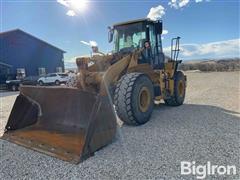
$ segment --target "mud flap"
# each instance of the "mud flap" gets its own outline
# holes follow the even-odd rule
[[[78,163],[89,157],[97,150],[111,142],[115,135],[116,131],[116,116],[110,99],[106,96],[102,96],[72,88],[56,87],[43,87],[25,86],[20,88],[20,94],[16,100],[12,110],[2,139],[18,144],[73,163]]]

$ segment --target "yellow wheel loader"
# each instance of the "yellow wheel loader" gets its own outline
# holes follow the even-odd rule
[[[114,41],[114,49],[113,53],[105,55],[95,55],[91,57],[81,57],[76,59],[76,63],[78,68],[78,74],[76,78],[76,85],[73,87],[44,87],[24,86],[20,87],[20,94],[16,100],[7,123],[4,134],[2,138],[9,141],[59,158],[74,163],[78,163],[91,156],[97,150],[111,142],[116,132],[116,127],[117,115],[125,123],[131,125],[140,125],[146,123],[150,118],[155,102],[162,100],[168,105],[173,106],[182,105],[185,97],[186,81],[186,76],[180,71],[178,71],[178,64],[182,62],[177,60],[179,49],[179,37],[172,39],[171,57],[165,57],[162,50],[161,36],[162,32],[162,22],[148,19],[141,19],[132,21],[116,24],[109,28],[109,42]]]

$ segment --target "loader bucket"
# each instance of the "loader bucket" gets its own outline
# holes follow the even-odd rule
[[[78,163],[92,155],[94,152],[112,141],[116,131],[116,118],[111,101],[107,96],[102,96],[82,91],[78,89],[62,87],[43,87],[23,86],[20,90],[20,94],[17,98],[14,105],[7,123],[2,139],[21,145],[34,150],[39,151],[58,158],[74,163]]]

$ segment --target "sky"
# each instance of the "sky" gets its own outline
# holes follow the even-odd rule
[[[239,12],[240,4],[238,0],[175,0],[153,1],[149,0],[137,1],[136,0],[130,1],[97,0],[93,1],[89,0],[76,0],[77,2],[70,3],[69,1],[61,0],[0,0],[0,31],[2,32],[18,28],[23,30],[66,51],[65,58],[66,65],[71,67],[75,62],[75,57],[85,55],[89,55],[91,50],[86,44],[90,41],[98,44],[100,50],[104,52],[110,52],[114,44],[109,44],[107,35],[108,31],[107,27],[118,22],[147,17],[162,19],[164,31],[163,40],[163,45],[165,53],[169,55],[171,38],[180,36],[181,49],[180,58],[184,60],[189,60],[211,58],[239,57],[239,46],[240,42],[239,35]]]

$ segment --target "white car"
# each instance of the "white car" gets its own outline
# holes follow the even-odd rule
[[[38,83],[39,85],[52,84],[59,85],[63,83],[65,84],[69,79],[68,74],[62,73],[51,73],[49,74],[48,74],[45,76],[38,79]]]

